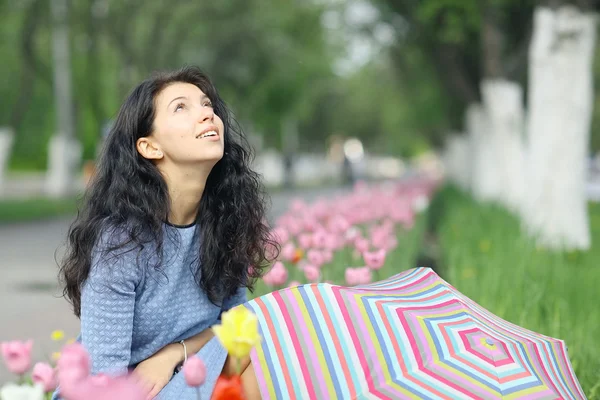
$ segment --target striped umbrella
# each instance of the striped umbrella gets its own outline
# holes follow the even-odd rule
[[[351,288],[327,284],[311,284],[280,290],[245,303],[258,317],[260,329],[264,339],[251,356],[263,398],[270,399],[585,399],[584,395],[570,364],[564,342],[525,329],[502,320],[463,295],[428,268],[416,268],[401,273],[385,281]]]

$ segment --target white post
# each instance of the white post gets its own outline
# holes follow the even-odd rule
[[[529,54],[530,62],[528,102],[529,106],[527,170],[530,174],[527,180],[527,200],[523,211],[526,229],[538,238],[543,245],[558,249],[587,249],[590,245],[590,238],[586,194],[586,163],[593,103],[593,79],[592,68],[596,26],[594,16],[582,13],[572,6],[566,6],[555,11],[545,8],[537,8],[534,15],[534,32]]]
[[[68,4],[66,0],[51,0],[51,9],[53,21],[52,34],[52,43],[54,70],[54,81],[55,103],[57,118],[57,129],[55,135],[50,141],[48,159],[48,173],[46,181],[46,191],[51,196],[57,197],[72,194],[75,188],[75,169],[79,164],[81,156],[80,146],[75,139],[71,79],[71,66],[69,46],[68,17]]]

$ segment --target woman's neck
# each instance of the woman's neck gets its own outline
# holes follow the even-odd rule
[[[201,168],[197,167],[188,171],[180,169],[173,171],[161,171],[166,180],[170,202],[170,210],[167,222],[174,225],[189,225],[195,222],[206,183],[208,175],[211,171],[205,171]]]

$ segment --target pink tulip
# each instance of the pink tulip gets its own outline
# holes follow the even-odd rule
[[[308,261],[316,267],[318,268],[322,266],[324,262],[324,258],[322,253],[318,250],[313,249],[308,251],[307,256]]]
[[[301,233],[303,228],[302,227],[301,223],[296,219],[295,218],[291,218],[286,225],[286,227],[288,230],[290,234],[295,236]]]
[[[90,371],[90,361],[88,353],[80,343],[77,342],[64,346],[57,364],[58,376],[58,380],[62,397],[68,400],[74,400],[78,399],[79,386],[89,377]]]
[[[338,236],[334,234],[331,234],[326,237],[325,244],[325,248],[332,251],[341,249],[344,245],[344,241],[343,237]]]
[[[183,371],[185,380],[188,386],[193,387],[197,387],[201,385],[205,382],[206,376],[206,367],[203,361],[197,356],[191,356],[183,366]]]
[[[296,248],[294,244],[290,242],[287,242],[282,248],[280,254],[284,261],[290,261],[294,259],[296,252]]]
[[[295,213],[304,211],[307,209],[307,205],[304,201],[304,200],[298,198],[296,199],[292,199],[290,203],[291,209],[291,211]]]
[[[382,246],[382,248],[387,249],[385,250],[390,251],[396,248],[398,244],[397,238],[394,236],[390,236],[387,241],[386,246]]]
[[[315,282],[319,280],[320,274],[320,272],[318,268],[313,265],[308,264],[303,267],[303,269],[304,273],[307,280],[311,282]]]
[[[328,264],[326,263],[330,263],[333,259],[333,254],[331,250],[325,249],[321,251],[321,252],[323,259],[323,263]]]
[[[356,273],[356,269],[354,268],[347,268],[345,272],[345,280],[347,285],[350,286],[355,286],[359,284],[360,284],[359,281],[358,277]]]
[[[274,263],[273,267],[263,276],[263,281],[269,286],[276,286],[283,285],[287,280],[288,276],[288,272],[283,263],[278,261]]]
[[[384,233],[377,232],[377,234],[376,234],[371,237],[371,241],[374,247],[388,250],[390,247],[390,239],[394,238],[395,240],[395,236],[391,234],[382,234]]]
[[[22,375],[30,369],[32,360],[31,359],[31,352],[33,344],[32,339],[25,342],[18,341],[4,342],[1,343],[1,350],[4,361],[9,371],[18,375]]]
[[[31,378],[34,383],[42,385],[45,393],[51,392],[55,390],[57,386],[57,379],[55,371],[53,367],[46,363],[39,362],[34,365]]]
[[[321,229],[322,230],[317,230],[312,236],[312,241],[311,243],[312,247],[317,248],[321,248],[325,247],[325,244],[329,236],[329,234],[325,231]]]
[[[363,253],[369,250],[370,245],[369,240],[365,238],[360,237],[356,239],[354,244],[356,249],[359,253]]]
[[[88,353],[82,345],[77,342],[64,347],[57,364],[58,376],[58,383],[60,387],[61,398],[65,400],[84,400],[117,399],[145,400],[147,393],[144,389],[138,378],[133,375],[127,375],[112,377],[105,375],[90,376],[90,361]]]
[[[372,275],[371,270],[367,267],[358,267],[356,268],[347,268],[345,272],[345,278],[347,286],[355,286],[370,283],[372,279]]]
[[[386,254],[386,249],[381,249],[374,252],[363,252],[363,258],[368,267],[374,270],[378,270],[382,268],[385,262]]]
[[[330,220],[329,225],[329,229],[333,232],[341,234],[345,234],[351,226],[347,219],[340,215],[337,215]]]
[[[300,286],[303,285],[299,282],[294,280],[295,281],[291,281],[288,285],[289,288],[294,287]]]
[[[300,247],[304,249],[308,249],[308,248],[312,247],[312,235],[309,233],[303,233],[298,236],[298,242]]]
[[[66,395],[61,382],[60,386],[61,397],[66,400],[94,400],[117,399],[140,400],[146,400],[147,396],[147,392],[138,378],[133,375],[126,375],[113,377],[104,375],[99,377],[89,377],[76,385],[68,395]]]
[[[318,228],[319,224],[316,218],[311,216],[310,217],[306,217],[303,222],[303,226],[305,230],[310,231],[314,231]]]
[[[357,238],[361,236],[361,233],[359,229],[353,226],[346,231],[345,235],[346,243],[351,244],[349,243],[354,243],[354,242]]]
[[[281,244],[285,243],[289,241],[290,236],[287,230],[282,227],[277,227],[271,231],[271,238],[278,243]]]

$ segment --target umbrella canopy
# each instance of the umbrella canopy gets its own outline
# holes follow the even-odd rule
[[[564,342],[516,326],[494,315],[463,295],[428,268],[417,268],[403,272],[385,281],[350,288],[328,284],[310,284],[281,290],[256,298],[245,305],[257,315],[263,341],[252,353],[252,360],[263,398],[270,399],[585,399],[584,395],[570,364]]]

